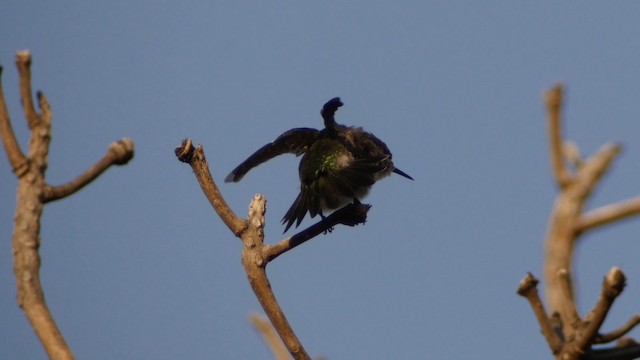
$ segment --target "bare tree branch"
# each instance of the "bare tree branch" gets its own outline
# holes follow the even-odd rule
[[[640,324],[640,314],[636,314],[629,319],[626,323],[617,329],[608,333],[602,334],[597,336],[594,340],[594,344],[599,344],[608,343],[616,340],[627,334],[630,331],[636,326]]]
[[[554,354],[558,353],[562,347],[562,341],[556,332],[544,308],[544,306],[539,296],[537,288],[538,281],[530,272],[521,281],[517,293],[521,296],[525,297],[529,302],[541,328],[541,330]]]
[[[573,291],[570,273],[565,269],[560,269],[557,275],[560,281],[562,295],[567,303],[567,307],[568,311],[565,315],[566,317],[564,320],[565,324],[575,329],[580,325],[581,320],[573,296]]]
[[[18,303],[25,313],[49,356],[56,359],[74,359],[73,355],[56,324],[49,310],[44,298],[39,276],[40,260],[38,249],[40,245],[40,219],[43,211],[42,192],[45,185],[44,173],[47,167],[48,152],[51,135],[51,112],[45,97],[40,93],[41,115],[36,114],[32,103],[29,66],[31,62],[29,51],[22,51],[18,53],[16,62],[20,75],[20,84],[23,107],[31,133],[28,156],[30,160],[25,175],[19,178],[18,184],[15,221],[12,245],[14,256],[14,271],[16,278]]]
[[[6,106],[0,88],[0,132],[9,160],[18,179],[17,198],[12,243],[17,290],[17,300],[47,353],[51,359],[73,359],[74,356],[57,326],[46,304],[40,280],[40,258],[39,254],[40,240],[40,221],[45,201],[45,193],[48,186],[44,177],[48,164],[48,156],[51,137],[51,127],[52,113],[46,97],[39,91],[38,96],[40,113],[36,113],[31,92],[30,53],[25,50],[17,53],[16,63],[20,76],[20,90],[24,113],[31,133],[27,158],[23,155],[11,126]]]
[[[614,301],[622,291],[626,284],[626,278],[623,272],[618,267],[613,267],[604,279],[600,296],[595,306],[585,318],[584,321],[586,325],[580,333],[576,340],[576,346],[583,351],[588,349],[596,336],[610,309]]]
[[[579,221],[585,204],[598,181],[609,167],[614,158],[621,151],[617,144],[606,144],[595,155],[587,159],[576,175],[561,191],[557,198],[552,212],[545,245],[545,270],[546,296],[552,312],[556,311],[565,319],[569,318],[577,311],[574,306],[573,293],[570,298],[566,298],[562,289],[564,281],[571,282],[571,278],[561,279],[557,276],[559,269],[565,269],[570,273],[572,266],[574,246],[578,235],[575,230]]]
[[[567,185],[571,180],[571,175],[565,165],[563,153],[563,144],[561,126],[561,113],[563,101],[563,97],[564,89],[562,85],[558,84],[545,94],[545,101],[548,111],[548,134],[550,141],[550,150],[552,170],[557,183],[561,188]]]
[[[621,220],[634,215],[640,215],[640,197],[636,197],[636,198],[605,206],[590,211],[582,215],[576,227],[576,232],[581,232],[616,221]]]
[[[112,165],[123,165],[133,158],[134,150],[134,144],[132,140],[128,138],[124,138],[111,144],[108,149],[107,153],[98,162],[88,169],[82,174],[73,180],[63,185],[53,186],[47,185],[44,190],[44,201],[45,203],[61,199],[71,195],[90,183],[98,177]]]
[[[228,205],[222,196],[209,171],[208,167],[202,146],[194,148],[190,139],[185,139],[179,148],[175,148],[175,153],[180,161],[187,163],[191,166],[198,181],[205,195],[218,215],[232,232],[237,236],[246,229],[247,225],[245,221],[238,217]]]
[[[25,173],[28,167],[27,160],[20,147],[11,124],[8,111],[4,97],[1,82],[0,83],[0,136],[2,139],[4,148],[5,148],[9,162],[11,165],[14,173],[19,177]],[[0,81],[1,79],[2,71],[2,67],[0,67]]]
[[[203,191],[216,212],[235,235],[240,238],[243,244],[242,257],[242,262],[250,284],[255,295],[291,355],[296,359],[310,359],[296,335],[293,331],[275,297],[266,274],[266,267],[269,262],[285,252],[326,231],[331,231],[332,227],[338,224],[353,226],[365,222],[370,205],[357,203],[348,205],[301,232],[274,245],[267,245],[264,241],[264,232],[266,204],[266,199],[260,194],[255,195],[249,207],[249,215],[247,220],[241,219],[229,208],[216,185],[209,171],[202,146],[194,147],[190,139],[185,139],[180,146],[175,149],[175,153],[179,160],[190,165]]]
[[[273,245],[265,245],[264,251],[267,261],[271,261],[280,255],[290,250],[312,238],[324,232],[329,231],[337,224],[341,224],[349,226],[354,226],[365,222],[367,213],[370,208],[369,204],[357,204],[351,203],[333,213],[319,222],[300,232]]]
[[[250,322],[260,334],[271,351],[276,360],[290,360],[291,356],[278,336],[269,320],[256,313],[252,313],[249,317]]]
[[[31,87],[31,72],[30,68],[31,64],[31,56],[29,50],[17,51],[16,63],[20,76],[20,92],[23,109],[29,128],[32,129],[41,121],[40,116],[36,113],[34,105]]]
[[[596,154],[585,160],[580,155],[577,146],[564,140],[561,133],[562,121],[561,117],[563,90],[562,85],[556,85],[546,93],[545,98],[548,113],[547,120],[549,132],[549,147],[551,155],[551,166],[554,177],[560,188],[552,212],[545,241],[545,258],[544,269],[547,305],[552,316],[549,318],[538,296],[535,286],[537,280],[530,274],[521,283],[518,293],[526,297],[530,302],[550,348],[558,360],[585,359],[625,359],[638,352],[632,348],[592,349],[593,344],[611,341],[623,335],[640,322],[639,318],[633,318],[624,326],[614,332],[604,335],[597,335],[615,299],[624,288],[625,277],[621,270],[615,267],[606,275],[601,294],[595,306],[585,317],[581,318],[576,305],[572,275],[572,267],[575,246],[579,236],[585,231],[633,215],[640,214],[640,198],[630,200],[600,208],[584,214],[584,206],[601,178],[609,168],[620,150],[620,145],[613,143],[607,144],[599,149]],[[570,172],[566,166],[566,157],[575,165],[575,172]],[[569,153],[563,154],[563,144],[570,144],[566,149]]]
[[[239,219],[228,206],[219,191],[209,171],[202,146],[193,147],[191,140],[185,139],[180,147],[176,148],[175,153],[180,161],[188,163],[193,169],[202,189],[217,213],[229,228],[243,242],[242,262],[250,284],[258,300],[293,358],[297,360],[309,360],[310,358],[289,324],[272,291],[266,272],[267,261],[264,250],[264,214],[266,210],[266,201],[262,195],[256,195],[250,205],[249,210],[249,218],[245,220]]]
[[[296,335],[292,329],[276,299],[266,274],[266,262],[263,254],[264,226],[265,222],[264,218],[264,214],[266,210],[266,200],[262,195],[256,194],[249,207],[249,217],[247,221],[249,225],[246,230],[242,235],[243,246],[242,261],[250,284],[258,300],[272,323],[278,332],[287,348],[295,359],[310,359]]]

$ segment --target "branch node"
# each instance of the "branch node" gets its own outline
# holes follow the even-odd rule
[[[545,93],[544,98],[546,104],[549,110],[554,111],[560,111],[563,101],[564,86],[562,83],[558,83],[555,85]]]
[[[112,143],[109,147],[108,151],[112,153],[114,157],[113,163],[116,165],[124,165],[128,163],[132,159],[134,155],[134,142],[129,138],[124,138],[120,140]]]
[[[24,50],[20,50],[16,51],[16,59],[17,63],[18,61],[25,64],[25,65],[30,67],[31,63],[31,55],[30,50],[26,49]]]
[[[626,285],[626,276],[620,268],[613,266],[606,276],[603,285],[603,295],[608,299],[612,300],[616,298],[623,290]]]
[[[539,282],[539,280],[530,272],[528,272],[526,276],[521,280],[517,291],[517,294],[521,296],[526,297],[528,292],[536,288]]]
[[[30,164],[30,162],[28,158],[25,157],[21,159],[23,160],[16,167],[12,168],[13,173],[15,174],[17,178],[21,178],[22,177],[29,172]]]

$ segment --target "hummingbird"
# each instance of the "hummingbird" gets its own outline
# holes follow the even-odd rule
[[[383,141],[360,127],[351,127],[335,123],[335,113],[343,104],[338,96],[325,103],[321,111],[325,127],[321,130],[310,128],[295,128],[285,132],[274,140],[259,149],[238,166],[225,178],[225,182],[238,182],[253,168],[281,154],[291,153],[302,157],[299,165],[300,191],[297,197],[282,219],[282,224],[286,224],[285,233],[295,222],[297,228],[307,213],[313,218],[318,215],[324,218],[323,210],[335,210],[351,202],[357,203],[366,196],[372,185],[378,180],[393,172],[411,180],[414,178],[394,166],[391,152]]]

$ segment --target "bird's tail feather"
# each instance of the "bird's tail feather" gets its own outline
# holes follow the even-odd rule
[[[284,232],[288,231],[295,221],[296,223],[296,228],[300,224],[307,212],[307,207],[305,204],[305,198],[301,191],[291,206],[282,219],[282,224],[286,224]]]

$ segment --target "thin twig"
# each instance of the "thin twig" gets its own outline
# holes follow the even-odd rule
[[[41,121],[36,111],[34,105],[31,87],[31,73],[30,68],[32,59],[29,50],[24,50],[22,51],[18,51],[16,57],[16,63],[20,76],[20,92],[23,109],[29,128],[32,129]]]
[[[576,344],[577,348],[584,352],[589,349],[608,313],[614,301],[624,289],[626,282],[626,277],[620,268],[613,267],[606,276],[603,282],[601,293],[595,306],[585,318],[586,326],[576,339]]]
[[[599,344],[608,343],[616,340],[620,338],[625,335],[635,327],[640,324],[640,314],[636,314],[629,319],[626,323],[617,329],[612,331],[608,333],[598,335],[594,340],[594,344]]]
[[[27,159],[23,153],[17,140],[11,124],[9,115],[3,93],[1,81],[2,67],[0,67],[0,138],[2,139],[3,145],[6,151],[9,162],[11,164],[13,172],[19,177],[23,175],[28,168]]]
[[[112,165],[123,165],[133,158],[134,150],[134,144],[132,140],[128,138],[124,138],[111,144],[106,154],[95,164],[88,169],[82,174],[73,180],[63,185],[53,186],[47,185],[44,190],[44,199],[45,203],[61,199],[71,195],[90,183],[98,177]]]
[[[259,333],[271,351],[276,360],[290,360],[291,356],[273,327],[270,321],[257,313],[253,312],[249,317],[249,320]]]
[[[551,166],[556,182],[562,188],[566,186],[571,180],[572,176],[565,165],[563,153],[563,144],[561,126],[561,115],[564,87],[560,83],[545,93],[544,99],[547,106],[548,122],[548,132],[550,143]]]
[[[563,319],[563,323],[570,326],[575,329],[580,325],[580,317],[573,296],[573,291],[570,273],[569,273],[567,269],[559,269],[557,275],[560,280],[562,295],[566,302],[568,302],[566,307],[570,310],[565,314],[566,318]]]
[[[539,296],[537,288],[538,281],[530,272],[521,281],[517,293],[521,296],[525,297],[529,302],[539,324],[542,332],[552,352],[555,354],[560,351],[562,347],[562,343],[561,339],[555,331],[545,310],[542,302]]]
[[[605,206],[592,210],[582,215],[576,227],[576,232],[583,232],[599,226],[605,225],[615,221],[621,220],[634,215],[640,215],[640,197],[636,197],[636,198]]]
[[[621,152],[622,147],[619,143],[611,142],[600,147],[597,152],[586,160],[584,166],[582,166],[578,172],[577,176],[581,180],[576,182],[576,191],[575,195],[580,196],[586,200],[591,194],[598,182],[610,167],[615,159],[616,156]]]

